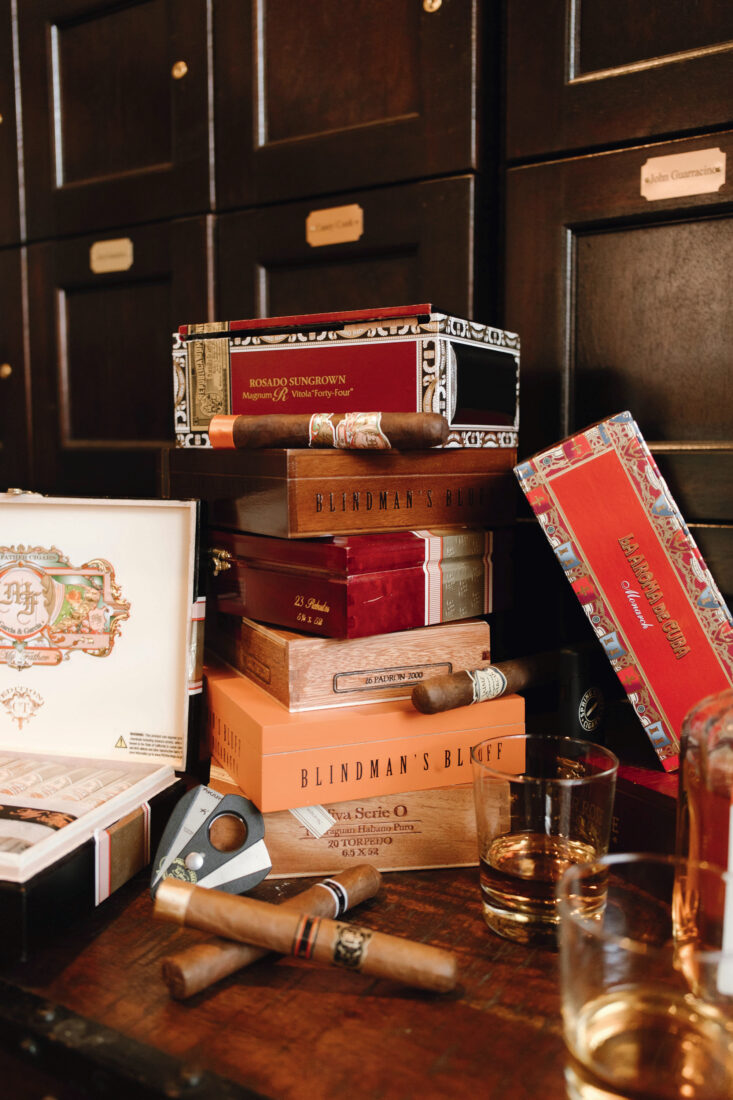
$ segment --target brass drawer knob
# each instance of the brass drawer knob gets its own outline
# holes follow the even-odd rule
[[[8,378],[12,375],[12,368],[11,364],[5,362],[0,365],[0,380],[4,380]]]
[[[231,553],[225,549],[219,548],[211,548],[209,552],[210,556],[212,574],[215,577],[221,573],[231,568]]]
[[[173,78],[177,80],[181,79],[187,74],[188,70],[186,62],[182,60],[178,60],[172,67],[171,73]]]

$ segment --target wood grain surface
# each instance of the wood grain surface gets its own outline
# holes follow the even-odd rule
[[[0,972],[1,992],[13,989],[18,999],[32,994],[65,1019],[65,1036],[74,1033],[67,1014],[77,1013],[76,1032],[88,1035],[81,1051],[82,1062],[103,1059],[115,1062],[122,1096],[126,1082],[136,1081],[136,1095],[156,1095],[149,1080],[157,1061],[175,1075],[178,1090],[161,1095],[258,1095],[286,1100],[335,1100],[345,1095],[383,1100],[470,1096],[559,1099],[565,1096],[556,953],[548,949],[523,947],[500,939],[487,930],[481,916],[476,869],[388,874],[379,894],[353,911],[351,919],[376,930],[416,939],[457,953],[460,985],[450,994],[423,993],[388,981],[282,958],[267,958],[184,1003],[172,1001],[160,974],[162,957],[205,938],[203,933],[154,921],[145,875],[133,880],[90,918],[34,961]],[[265,900],[278,901],[304,886],[302,880],[263,883],[252,894]],[[49,1062],[54,1044],[65,1042],[61,1027],[49,1022],[36,1044]],[[219,1083],[219,1093],[201,1091],[213,1074]],[[102,1027],[96,1044],[89,1038],[95,1026]]]

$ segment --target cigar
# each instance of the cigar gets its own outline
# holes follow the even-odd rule
[[[267,414],[257,415],[214,415],[209,424],[209,439],[214,449],[304,448],[377,449],[417,450],[431,448],[446,442],[449,429],[447,420],[439,413],[366,413]]]
[[[547,681],[556,674],[559,666],[559,655],[550,652],[497,663],[486,668],[436,676],[413,687],[411,698],[414,706],[421,713],[430,714],[440,712],[500,697],[505,694],[517,692],[530,685],[536,685]]]
[[[268,952],[267,948],[222,939],[218,937],[162,959],[162,975],[172,997],[182,999],[192,996],[225,977],[265,956]],[[381,874],[372,864],[360,863],[285,900],[279,905],[316,916],[339,917],[349,908],[375,895],[381,885]]]
[[[311,961],[331,964],[378,977],[388,978],[423,989],[440,992],[454,989],[457,978],[456,957],[445,950],[324,917],[320,917],[246,897],[242,897],[168,878],[161,882],[154,901],[154,917],[217,933],[228,938]]]

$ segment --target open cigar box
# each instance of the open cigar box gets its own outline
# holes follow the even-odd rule
[[[198,502],[189,501],[122,500],[54,498],[13,492],[0,495],[0,913],[2,958],[24,958],[57,928],[95,906],[146,864],[173,807],[186,787],[179,773],[198,771],[204,601],[198,591]]]

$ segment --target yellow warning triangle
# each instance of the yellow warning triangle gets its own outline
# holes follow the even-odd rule
[[[115,744],[114,748],[119,748],[126,749],[127,747],[124,737],[120,736]]]

